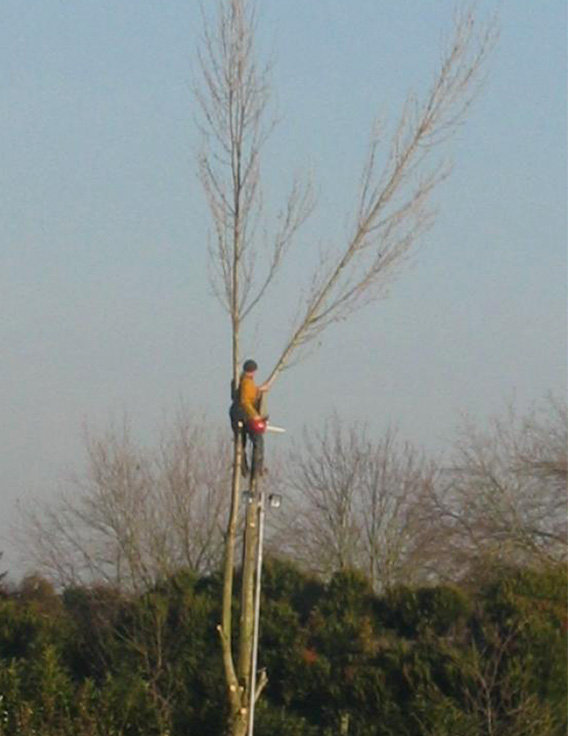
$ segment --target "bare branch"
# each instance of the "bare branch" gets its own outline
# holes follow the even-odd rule
[[[297,349],[313,340],[332,323],[343,319],[382,294],[386,283],[434,220],[428,204],[434,189],[447,175],[449,166],[431,161],[432,152],[458,128],[477,92],[482,71],[497,36],[495,22],[477,32],[473,12],[469,11],[457,19],[452,40],[436,77],[425,99],[420,103],[413,97],[408,98],[390,143],[384,164],[378,169],[378,154],[383,128],[375,127],[361,179],[360,199],[354,231],[344,250],[322,277],[318,278],[306,300],[303,314],[269,377],[272,383]]]
[[[310,184],[301,187],[296,181],[280,216],[275,236],[267,239],[272,245],[258,243],[257,233],[262,214],[262,191],[260,165],[261,150],[276,124],[268,111],[270,92],[270,64],[259,66],[255,57],[255,4],[246,0],[220,0],[215,26],[204,18],[205,32],[199,55],[201,79],[194,92],[203,118],[199,124],[204,140],[203,149],[199,159],[200,177],[210,210],[215,236],[210,245],[211,274],[214,291],[231,317],[233,325],[239,326],[258,304],[277,275],[283,257],[297,232],[313,209]],[[267,250],[267,263],[264,276],[258,277],[258,257]]]

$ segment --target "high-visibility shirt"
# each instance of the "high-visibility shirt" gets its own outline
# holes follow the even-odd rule
[[[259,393],[258,389],[252,377],[242,374],[239,385],[239,404],[246,415],[247,419],[255,419],[261,417],[256,407],[258,401]]]

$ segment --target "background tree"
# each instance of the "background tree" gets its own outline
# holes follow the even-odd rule
[[[436,580],[435,565],[439,541],[436,528],[424,514],[424,503],[430,488],[435,483],[438,472],[436,463],[426,458],[422,452],[408,443],[399,441],[395,432],[388,429],[383,438],[375,444],[369,444],[361,478],[361,488],[358,509],[362,532],[363,552],[361,559],[361,568],[369,578],[377,592],[383,592],[402,582],[415,584]]]
[[[398,270],[413,245],[433,220],[429,197],[449,170],[434,154],[461,123],[477,89],[481,69],[495,38],[494,25],[478,31],[472,11],[457,19],[448,49],[430,88],[422,100],[410,95],[390,138],[384,145],[384,128],[377,124],[362,175],[361,188],[351,236],[341,248],[326,251],[314,273],[297,321],[269,377],[270,384],[289,363],[296,351],[320,336],[326,328],[374,299]],[[196,94],[201,106],[204,147],[200,162],[200,171],[213,222],[212,266],[217,293],[229,315],[232,331],[232,372],[233,388],[238,378],[242,321],[258,303],[276,274],[287,246],[312,208],[308,190],[295,187],[283,209],[282,226],[277,232],[264,278],[255,269],[255,259],[261,251],[254,237],[262,200],[260,185],[260,153],[272,124],[267,117],[268,69],[258,64],[254,55],[254,5],[246,0],[219,0],[215,22],[205,19],[204,41],[200,52],[201,81]],[[229,706],[229,731],[235,736],[246,731],[248,695],[257,688],[251,679],[253,561],[256,547],[256,502],[248,506],[245,533],[238,660],[235,668],[232,644],[232,602],[234,555],[239,496],[240,444],[235,436],[231,504],[225,546],[223,613],[219,631],[223,647]]]
[[[363,548],[361,521],[358,512],[360,499],[362,470],[367,458],[366,440],[356,428],[342,428],[338,417],[334,415],[327,423],[321,434],[305,429],[302,446],[296,446],[290,454],[288,465],[290,470],[286,480],[288,495],[292,498],[291,509],[292,525],[286,529],[288,544],[295,558],[303,561],[306,566],[321,575],[328,576],[337,571],[356,567],[360,560]],[[296,513],[298,508],[302,510],[301,514]]]
[[[187,409],[181,409],[171,426],[164,431],[158,449],[143,448],[134,440],[127,421],[99,436],[85,432],[87,467],[85,473],[73,476],[66,492],[61,493],[56,502],[30,505],[25,508],[20,532],[21,546],[36,569],[50,576],[58,585],[103,582],[142,592],[183,566],[199,574],[217,569],[222,555],[222,524],[228,506],[226,494],[229,459],[227,443],[219,436],[212,440],[203,430],[204,422],[189,420]]]
[[[568,425],[565,403],[551,396],[547,401],[524,416],[519,416],[512,406],[503,416],[493,419],[488,430],[482,430],[467,420],[461,431],[449,469],[432,488],[429,509],[433,524],[437,524],[444,544],[440,548],[440,554],[445,553],[442,566],[447,574],[461,574],[475,559],[494,558],[506,563],[547,563],[565,560],[568,547],[566,510]]]
[[[414,447],[399,440],[396,431],[389,428],[377,443],[370,440],[365,429],[357,424],[345,426],[335,414],[327,422],[322,433],[306,429],[303,442],[293,450],[286,464],[288,471],[283,482],[285,490],[293,499],[289,519],[285,518],[280,529],[275,530],[273,545],[280,553],[284,550],[311,570],[326,577],[342,569],[357,568],[369,576],[375,590],[380,592],[402,582],[420,582],[432,577],[432,562],[436,555],[437,529],[423,513],[424,505],[437,472],[436,466]]]

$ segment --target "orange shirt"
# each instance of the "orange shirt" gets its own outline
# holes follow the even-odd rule
[[[241,377],[239,385],[239,404],[246,415],[247,419],[252,419],[259,418],[260,415],[256,408],[259,396],[259,391],[252,377],[244,374]]]

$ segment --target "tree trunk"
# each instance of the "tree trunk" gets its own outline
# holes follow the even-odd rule
[[[248,728],[248,709],[245,708],[238,711],[232,716],[228,726],[227,736],[247,736]]]
[[[243,554],[239,643],[238,670],[239,681],[244,686],[246,693],[250,692],[250,677],[252,653],[254,618],[254,582],[256,551],[258,540],[258,530],[257,526],[258,514],[258,481],[252,478],[250,490],[252,501],[247,504],[243,546]]]

